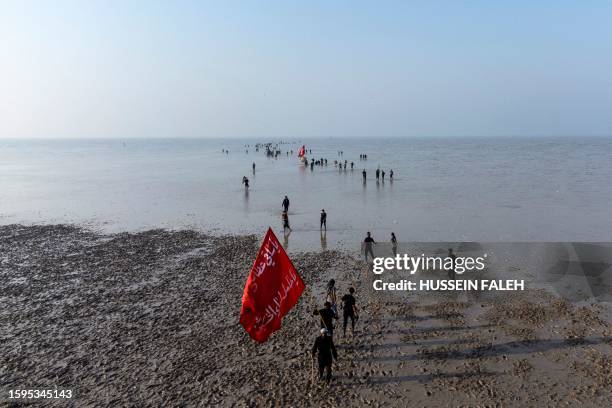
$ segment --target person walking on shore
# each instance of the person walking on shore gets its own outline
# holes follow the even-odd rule
[[[316,338],[312,348],[312,354],[313,362],[316,357],[318,360],[318,366],[319,380],[323,380],[324,370],[326,373],[325,380],[328,386],[332,378],[332,366],[333,360],[337,361],[338,357],[337,351],[333,342],[333,339],[325,328],[321,328],[320,331],[320,335]]]
[[[377,168],[375,174],[376,179],[378,182],[380,174],[380,170],[381,169]]]
[[[319,315],[320,321],[320,328],[327,330],[329,336],[333,338],[333,333],[334,329],[333,320],[338,319],[337,315],[332,308],[331,302],[327,301],[324,304],[324,308],[317,310],[315,310],[314,315]]]
[[[385,172],[383,169],[381,172],[381,177],[383,182],[384,182],[385,176]]]
[[[354,296],[355,289],[352,287],[349,288],[349,293],[344,295],[341,300],[342,301],[343,315],[343,334],[346,338],[346,330],[349,317],[351,320],[351,335],[354,336],[355,327],[355,323],[358,318],[358,310],[356,304],[356,300]]]
[[[326,232],[326,223],[327,215],[324,209],[321,210],[320,219],[320,228],[321,230],[324,228]]]
[[[292,229],[290,228],[288,215],[287,211],[283,211],[281,216],[283,224],[283,230],[284,232],[288,229],[291,233]]]
[[[289,207],[290,203],[290,202],[287,195],[286,194],[282,202],[282,206],[284,210],[284,212],[288,212]]]
[[[363,169],[362,174],[363,180],[365,183],[367,175],[367,174],[365,169]]]
[[[365,260],[367,263],[368,259],[368,254],[370,254],[373,260],[374,256],[375,258],[373,251],[373,244],[376,244],[375,240],[371,237],[371,234],[368,230],[366,238],[364,240],[364,248]]]
[[[250,189],[249,188],[249,180],[245,175],[244,177],[243,175],[242,184],[244,184],[246,190]]]
[[[391,242],[393,255],[396,256],[397,254],[398,245],[396,237],[393,231],[391,234]]]
[[[393,181],[393,177],[394,173],[392,169],[391,168],[389,175],[390,182],[391,181]]]
[[[256,166],[255,162],[252,163],[252,168],[253,174],[255,174]]]
[[[328,282],[326,296],[326,301],[331,303],[331,307],[335,315],[336,314],[337,316],[337,295],[335,285],[335,281],[336,280],[332,279]]]

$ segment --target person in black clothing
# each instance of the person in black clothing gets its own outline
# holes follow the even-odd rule
[[[367,236],[364,240],[364,249],[365,259],[367,263],[368,257],[367,259],[368,253],[369,253],[373,259],[375,257],[373,252],[373,248],[372,245],[376,243],[372,237],[370,232],[367,232]]]
[[[365,183],[366,177],[366,171],[365,168],[362,172],[362,176]]]
[[[452,248],[449,248],[448,251],[448,257],[452,259],[452,268],[447,271],[448,273],[449,278],[455,280],[455,265],[457,256],[454,253]]]
[[[288,198],[289,197],[285,196],[282,202],[282,206],[285,212],[288,212],[289,207],[290,203]]]
[[[344,295],[341,300],[343,304],[343,333],[346,337],[346,330],[349,317],[351,320],[351,334],[354,336],[355,322],[358,318],[358,312],[354,295],[355,290],[352,286],[349,290],[349,294]]]
[[[316,354],[318,358],[318,365],[319,379],[323,380],[323,372],[326,371],[326,375],[325,380],[328,385],[330,383],[332,376],[332,362],[338,359],[337,351],[333,342],[333,340],[326,329],[322,328],[320,331],[320,335],[316,338],[312,348],[312,356],[314,360]]]
[[[338,318],[336,314],[332,308],[332,303],[327,300],[324,304],[324,308],[319,310],[315,310],[314,315],[319,315],[320,319],[320,328],[327,330],[329,336],[333,338],[333,331],[334,329],[333,320]]]
[[[320,221],[320,229],[323,229],[324,226],[326,231],[326,221],[327,215],[324,209],[321,210]]]

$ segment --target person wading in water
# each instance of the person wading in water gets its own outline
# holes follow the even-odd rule
[[[457,257],[452,248],[448,248],[448,258],[452,258],[452,268],[447,271],[448,275],[449,278],[455,280],[456,276],[455,268],[456,263],[456,259]]]
[[[320,219],[320,229],[322,230],[324,227],[326,231],[326,223],[327,215],[324,209],[321,210]]]
[[[377,244],[371,236],[371,234],[368,230],[367,235],[367,236],[364,240],[364,248],[365,260],[367,263],[368,259],[368,254],[370,254],[373,260],[374,256],[372,244]]]
[[[392,252],[395,257],[397,254],[398,245],[396,237],[393,231],[391,234],[391,238]]]

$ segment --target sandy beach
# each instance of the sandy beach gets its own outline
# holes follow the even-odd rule
[[[371,290],[373,276],[365,263],[348,252],[328,251],[292,254],[292,260],[308,288],[297,305],[284,320],[282,329],[261,346],[250,339],[238,322],[243,287],[261,238],[256,236],[213,236],[193,231],[151,230],[139,233],[104,234],[68,225],[28,226],[12,225],[0,227],[0,405],[9,406],[8,390],[46,388],[73,389],[73,406],[470,406],[605,406],[612,398],[612,327],[608,310],[597,302],[574,304],[542,290],[500,293],[494,298],[473,298],[440,293],[391,296]],[[336,331],[339,359],[330,388],[311,380],[310,349],[318,328],[312,309],[323,301],[324,285],[331,277],[337,281],[340,295],[353,285],[362,311],[354,337],[344,338]],[[48,404],[66,405],[66,401],[44,401]]]

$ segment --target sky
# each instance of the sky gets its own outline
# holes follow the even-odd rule
[[[0,138],[246,137],[284,139],[310,137],[543,136],[612,136],[612,1],[281,1],[54,1],[0,1]]]

